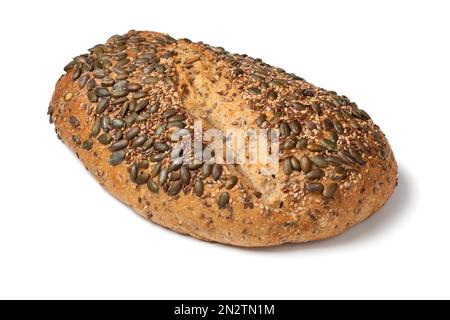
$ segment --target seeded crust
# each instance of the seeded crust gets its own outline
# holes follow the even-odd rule
[[[397,181],[397,164],[388,142],[369,116],[347,98],[314,86],[300,78],[246,56],[232,55],[221,49],[183,39],[176,41],[161,33],[131,31],[126,35],[112,37],[105,46],[93,47],[90,61],[85,55],[66,67],[67,73],[59,79],[49,109],[50,121],[54,122],[58,137],[73,150],[86,167],[106,190],[145,218],[173,230],[199,239],[246,247],[259,247],[313,241],[335,236],[369,217],[382,207],[394,191]],[[157,62],[141,60],[135,71],[130,67],[127,78],[129,82],[139,84],[147,95],[135,100],[149,99],[149,104],[140,112],[141,120],[123,128],[124,136],[134,127],[139,127],[143,138],[154,136],[156,141],[166,142],[171,129],[159,136],[155,135],[158,125],[168,123],[161,115],[172,108],[184,115],[186,128],[190,129],[195,119],[203,119],[205,128],[279,128],[282,123],[298,120],[302,132],[295,137],[291,134],[280,139],[282,145],[289,139],[309,141],[307,145],[292,149],[280,147],[280,170],[276,175],[267,177],[260,174],[261,165],[223,166],[219,179],[202,176],[202,168],[189,170],[189,178],[178,191],[171,189],[177,180],[160,184],[158,193],[152,192],[145,182],[150,178],[158,186],[158,176],[153,177],[151,173],[157,162],[149,159],[156,153],[151,146],[148,150],[130,146],[138,137],[133,137],[125,149],[126,155],[120,163],[111,165],[111,147],[117,140],[103,146],[97,138],[105,133],[103,129],[97,134],[92,134],[92,127],[107,115],[112,119],[120,118],[121,104],[113,105],[113,97],[105,111],[97,112],[100,99],[95,102],[88,100],[88,93],[101,85],[102,80],[117,77],[118,73],[111,70],[117,62],[114,58],[118,53],[127,53],[128,66],[133,65],[139,54],[149,47],[165,70],[154,71],[144,68]],[[319,179],[308,179],[305,171],[292,169],[292,158],[301,159],[305,156],[312,158],[328,159]],[[93,70],[101,67],[107,70],[108,75],[89,84],[80,84],[81,74],[93,75]],[[195,195],[194,186],[200,180],[205,187],[201,196]],[[327,119],[339,122],[342,127],[338,135]],[[228,191],[227,184],[233,175],[239,181]],[[144,163],[138,169],[138,176],[130,174],[131,166]],[[147,112],[157,101],[160,107],[156,113]],[[108,123],[108,135],[114,136],[116,130]],[[111,62],[103,65],[96,63],[102,57]],[[134,89],[125,98],[131,101],[136,93]],[[330,142],[330,134],[339,138]],[[320,168],[313,162],[311,170]],[[162,168],[171,159],[164,159]],[[123,118],[127,119],[132,112],[128,112]],[[174,170],[174,179],[180,174]]]

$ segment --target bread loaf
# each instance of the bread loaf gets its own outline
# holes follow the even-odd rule
[[[104,44],[91,48],[88,53],[74,58],[65,68],[66,74],[59,79],[49,107],[50,122],[54,122],[58,137],[74,151],[85,166],[110,193],[144,217],[167,228],[204,240],[240,246],[256,247],[312,241],[335,236],[367,218],[381,208],[391,195],[397,183],[397,165],[388,141],[369,115],[346,97],[317,87],[294,75],[244,55],[230,54],[223,49],[183,39],[177,40],[160,33],[131,31],[126,34],[113,36]],[[193,137],[194,121],[202,121],[202,132],[215,127],[223,132],[231,128],[279,132],[279,151],[275,174],[264,174],[266,165],[261,163],[226,163],[175,161],[173,151],[178,142],[172,135],[183,131]],[[200,141],[201,147],[206,145],[203,136]]]

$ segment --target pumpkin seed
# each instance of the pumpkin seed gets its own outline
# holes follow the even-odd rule
[[[311,107],[313,110],[317,115],[321,115],[322,111],[322,110],[319,103],[315,101],[311,102]]]
[[[212,171],[212,165],[207,163],[205,163],[204,165],[203,163],[202,172],[202,177],[205,178],[209,177],[211,175]]]
[[[187,126],[186,125],[184,122],[180,121],[176,121],[172,122],[169,122],[168,126],[166,127],[170,129],[171,128],[176,128],[183,129]]]
[[[190,183],[191,175],[188,169],[184,166],[182,166],[180,170],[180,175],[181,181],[182,181],[184,185],[188,185]]]
[[[235,68],[234,70],[234,74],[238,76],[243,74],[245,72],[240,68]]]
[[[74,129],[76,129],[80,127],[80,123],[79,119],[75,116],[72,115],[71,117],[70,115],[69,122]]]
[[[250,88],[249,87],[248,92],[249,92],[255,95],[261,95],[262,91],[258,88],[254,87]]]
[[[321,138],[320,143],[326,150],[331,151],[335,151],[336,149],[336,145],[333,141],[326,139],[322,139]]]
[[[337,167],[335,170],[334,174],[331,177],[332,180],[337,180],[337,181],[341,180],[345,178],[347,172],[346,171],[343,167]]]
[[[301,171],[301,165],[299,160],[295,157],[291,157],[291,165],[293,169],[297,171]]]
[[[323,129],[326,131],[330,131],[333,127],[333,122],[328,118],[326,118],[323,122]]]
[[[82,145],[82,147],[83,149],[88,151],[92,149],[93,145],[93,141],[90,139],[85,141],[84,141]]]
[[[335,194],[338,188],[338,184],[336,183],[332,183],[325,185],[325,186],[323,190],[323,196],[326,198],[330,198],[334,197]]]
[[[301,127],[300,123],[296,120],[289,122],[289,126],[292,133],[293,134],[297,136],[298,135],[301,133]]]
[[[179,170],[182,166],[182,161],[173,161],[169,164],[168,168],[169,172],[171,172]]]
[[[292,165],[291,160],[292,159],[288,158],[284,160],[283,164],[283,168],[285,175],[289,176],[292,173],[293,169]]]
[[[310,158],[311,162],[318,167],[322,168],[326,168],[328,165],[328,163],[323,157],[319,156],[314,156]]]
[[[94,93],[96,92],[90,91],[87,96],[88,100],[92,103],[94,103],[98,101],[98,98],[96,94]]]
[[[165,152],[170,150],[171,148],[170,146],[164,143],[159,142],[155,142],[153,146],[154,149],[160,152]]]
[[[127,100],[122,106],[121,110],[120,111],[120,117],[124,118],[126,115],[129,109],[129,103]]]
[[[160,154],[154,154],[150,156],[150,160],[153,162],[159,162],[163,160],[167,157],[167,155],[162,153],[158,153]]]
[[[110,145],[108,144],[112,141],[112,137],[109,135],[105,133],[101,135],[98,138],[99,143],[103,145]]]
[[[268,95],[268,97],[269,101],[273,101],[277,99],[278,97],[278,93],[275,91],[271,91]]]
[[[140,131],[140,128],[138,127],[134,127],[130,129],[126,134],[126,139],[128,140],[132,140],[139,135]]]
[[[119,75],[120,74],[127,74],[127,72],[122,68],[118,65],[115,65],[111,70],[115,73]]]
[[[339,137],[337,131],[333,129],[333,130],[330,131],[330,140],[334,142],[336,144],[338,141]]]
[[[116,129],[120,129],[120,128],[124,127],[125,123],[122,119],[113,119],[111,122],[112,127]]]
[[[138,114],[134,112],[130,114],[125,120],[126,123],[128,127],[130,127],[135,123],[137,118],[138,118],[139,114]]]
[[[338,166],[342,165],[342,160],[339,158],[335,156],[329,156],[324,159],[329,163],[333,165]]]
[[[262,75],[254,73],[249,75],[251,76],[251,77],[256,80],[263,81],[267,78],[266,77]]]
[[[108,89],[101,87],[99,87],[95,89],[95,94],[99,97],[109,97],[110,95],[110,93]]]
[[[198,164],[192,163],[188,165],[188,169],[192,171],[195,171],[201,168],[202,166],[201,162],[200,164]]]
[[[257,126],[261,127],[264,123],[265,121],[266,123],[267,118],[265,114],[260,114],[256,120],[255,123],[256,121]]]
[[[351,149],[350,152],[351,157],[354,159],[361,165],[365,164],[365,162],[362,157],[360,152],[356,150]]]
[[[293,106],[296,110],[300,111],[304,111],[306,108],[306,106],[300,103],[295,102],[294,104],[293,102]]]
[[[342,160],[345,164],[349,165],[353,165],[355,164],[355,160],[346,152],[342,150],[339,150],[337,154]]]
[[[114,90],[111,92],[111,96],[116,99],[120,98],[125,97],[128,95],[129,91],[128,89],[116,89],[118,90]]]
[[[118,53],[114,56],[117,61],[119,61],[125,59],[127,57],[127,53],[125,52],[120,52]]]
[[[104,132],[109,132],[110,130],[110,117],[108,115],[104,115],[103,117],[102,115],[101,122],[101,126]]]
[[[307,88],[309,89],[304,89],[303,91],[303,95],[306,96],[313,97],[315,94],[315,90],[311,88]]]
[[[269,89],[270,85],[266,82],[263,82],[260,84],[260,88],[264,90],[265,90]]]
[[[121,67],[127,65],[130,61],[130,59],[126,58],[124,59],[123,59],[119,61],[118,61],[116,65]]]
[[[174,109],[169,109],[163,113],[162,116],[165,118],[169,118],[177,114],[178,112],[178,110]]]
[[[310,151],[316,152],[320,152],[325,150],[324,147],[318,144],[314,143],[310,144],[308,144],[307,149]]]
[[[284,149],[289,150],[294,149],[296,146],[296,141],[293,139],[287,139],[284,144]]]
[[[147,183],[147,186],[150,191],[157,194],[158,192],[159,194],[159,187],[155,182],[150,179],[149,179]]]
[[[186,120],[186,116],[185,116],[182,114],[178,114],[173,116],[168,119],[169,122],[175,122],[182,121]]]
[[[335,170],[336,173],[341,174],[341,175],[346,174],[346,169],[342,167],[337,167]]]
[[[348,121],[350,122],[349,123],[351,127],[355,129],[359,129],[359,125],[358,122],[353,119],[352,119]]]
[[[270,120],[271,123],[276,123],[283,117],[283,113],[281,112],[276,112],[272,117]]]
[[[199,179],[195,182],[194,187],[194,193],[197,197],[201,197],[203,195],[204,191],[204,186],[203,182]]]
[[[91,132],[91,137],[96,137],[100,132],[101,127],[100,118],[97,118],[94,122]]]
[[[301,150],[306,148],[308,144],[308,140],[306,138],[302,138],[298,140],[296,144],[296,149],[301,149]]]
[[[128,81],[126,80],[121,80],[117,82],[113,85],[112,91],[113,90],[126,89],[128,85]]]
[[[224,192],[220,194],[218,201],[219,208],[222,209],[226,208],[229,202],[230,198],[230,196],[228,192]]]
[[[75,81],[81,76],[82,72],[82,70],[80,66],[78,65],[80,64],[75,64],[74,70],[72,74],[72,80]]]
[[[155,134],[156,136],[160,136],[166,129],[166,126],[164,125],[162,125],[158,127],[155,130]]]
[[[340,108],[342,106],[340,100],[336,97],[333,96],[330,98],[335,107]]]
[[[114,152],[110,155],[110,159],[109,161],[110,165],[115,166],[119,165],[124,159],[125,157],[125,151],[121,150],[120,151]]]
[[[235,175],[231,176],[230,176],[227,181],[225,185],[226,189],[230,190],[234,188],[238,182],[238,180],[237,176],[233,176]]]
[[[310,193],[322,193],[322,192],[324,188],[322,184],[320,183],[311,183],[306,185],[306,191]]]
[[[123,131],[121,130],[117,130],[114,136],[114,140],[117,141],[121,140],[123,137]]]
[[[130,83],[129,85],[128,83],[127,89],[131,92],[136,92],[142,89],[142,86],[140,84],[134,83]]]
[[[316,130],[317,128],[316,124],[314,122],[307,120],[306,122],[305,120],[305,124],[312,132],[312,130]]]
[[[122,139],[115,143],[110,146],[110,151],[114,152],[117,151],[121,150],[127,147],[129,142],[127,139]]]
[[[110,99],[109,97],[105,97],[99,102],[96,108],[96,113],[99,114],[103,113],[109,105]]]
[[[133,97],[135,100],[139,100],[140,99],[148,96],[148,93],[140,91],[135,93],[134,93]]]
[[[308,156],[304,155],[300,160],[300,165],[302,170],[306,175],[311,169],[311,162]]]
[[[136,118],[136,122],[139,122],[144,121],[150,118],[150,114],[146,113],[143,113],[137,116],[139,117]]]
[[[282,137],[286,137],[290,135],[290,129],[289,125],[285,122],[284,122],[280,124],[280,132]]]
[[[142,185],[146,184],[149,180],[149,175],[145,173],[142,173],[137,176],[135,181],[137,185]]]
[[[212,178],[217,181],[218,180],[219,180],[221,176],[223,171],[223,167],[222,166],[218,164],[214,164],[212,170]]]
[[[135,182],[134,181],[136,180],[138,173],[138,167],[134,162],[130,167],[129,172],[131,181]]]
[[[157,102],[150,108],[150,113],[152,113],[152,114],[157,112],[159,109],[160,104],[161,103]]]
[[[64,71],[67,72],[71,70],[75,65],[75,61],[71,61],[71,62],[67,64],[64,68]]]
[[[164,73],[166,68],[163,65],[159,64],[155,64],[155,66],[154,66],[156,71],[159,73]]]
[[[143,146],[146,141],[148,140],[148,136],[146,135],[142,135],[137,137],[133,140],[132,145],[133,148],[137,148]]]
[[[177,195],[178,195],[182,188],[182,184],[181,181],[174,181],[170,186],[168,190],[168,195],[173,197]]]
[[[306,178],[310,180],[317,180],[323,177],[324,176],[324,172],[320,169],[313,169],[306,174]]]
[[[153,168],[151,172],[151,177],[153,178],[159,175],[161,171],[162,165],[162,163],[157,163]]]
[[[344,131],[344,129],[341,123],[337,120],[336,119],[333,123],[333,125],[337,133],[342,134]]]
[[[125,97],[121,97],[123,98],[114,99],[112,102],[113,105],[115,106],[119,106],[123,104],[129,100]]]
[[[116,80],[119,81],[121,81],[127,79],[129,77],[129,73],[128,72],[125,72],[121,73],[116,76]]]
[[[81,145],[82,142],[81,141],[80,137],[76,135],[72,135],[72,141],[77,145]]]
[[[102,79],[106,77],[106,71],[102,69],[97,69],[93,71],[93,76],[98,79]]]
[[[270,83],[271,85],[278,86],[284,86],[286,83],[287,82],[281,79],[273,79]]]
[[[142,150],[146,151],[152,147],[154,142],[155,142],[155,139],[154,139],[150,137],[151,138],[146,139],[142,145],[141,148]]]
[[[159,183],[160,185],[164,185],[167,182],[168,178],[169,172],[167,168],[167,167],[163,168],[162,168],[159,174]]]
[[[96,86],[96,82],[95,79],[89,79],[87,82],[86,87],[88,91],[90,91],[94,90],[95,86]]]

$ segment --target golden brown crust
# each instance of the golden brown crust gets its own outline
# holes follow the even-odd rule
[[[80,89],[79,78],[73,76],[77,69],[72,66],[58,82],[50,106],[50,113],[59,136],[77,155],[86,167],[109,192],[147,219],[178,232],[204,240],[249,247],[278,245],[284,243],[304,242],[328,238],[339,234],[370,216],[383,206],[394,190],[397,182],[397,164],[388,142],[371,121],[364,116],[355,119],[353,125],[356,131],[348,127],[348,134],[339,141],[339,146],[352,145],[363,138],[361,150],[364,163],[351,165],[347,170],[347,178],[339,182],[337,191],[331,199],[325,199],[322,194],[305,193],[305,184],[309,183],[300,171],[287,176],[281,170],[270,184],[273,195],[267,188],[267,178],[257,176],[254,168],[244,166],[235,170],[231,167],[224,167],[224,176],[236,175],[239,179],[239,185],[228,191],[231,201],[224,210],[217,205],[217,197],[225,190],[223,181],[205,181],[205,195],[199,198],[193,194],[192,185],[200,176],[193,170],[191,185],[185,185],[182,191],[174,197],[167,194],[162,185],[157,195],[144,185],[138,185],[130,177],[131,157],[144,157],[148,155],[141,152],[127,156],[126,160],[115,166],[110,165],[111,152],[108,147],[99,143],[97,136],[92,137],[92,127],[99,118],[95,111],[98,103],[90,102],[87,97],[88,90],[86,86]],[[245,77],[234,77],[225,60],[217,60],[217,51],[200,44],[193,44],[186,40],[161,42],[156,53],[160,59],[166,52],[175,52],[164,60],[166,68],[171,68],[173,83],[167,79],[168,86],[155,89],[156,94],[150,89],[151,100],[155,95],[164,100],[171,96],[170,104],[185,113],[187,123],[201,116],[211,126],[220,128],[244,120],[252,127],[261,110],[248,108],[259,103],[242,92],[248,84]],[[139,37],[151,42],[166,36],[158,33],[146,32],[130,32],[127,37]],[[137,71],[130,72],[128,80],[142,84],[144,71],[138,67]],[[299,79],[292,86],[315,89],[317,99],[322,99],[321,90]],[[289,153],[289,157],[313,156],[319,153],[309,150],[297,150]],[[332,183],[331,168],[327,168],[321,183],[325,185]],[[331,107],[315,118],[319,122],[336,112]],[[132,60],[136,58],[137,50],[128,47],[122,48]],[[356,135],[357,131],[376,136],[378,142]],[[119,111],[109,108],[103,113],[116,116]],[[170,107],[162,102],[163,111]],[[149,122],[143,122],[142,127],[149,127]],[[345,128],[349,119],[342,119]],[[323,90],[323,97],[328,97],[329,93]],[[284,117],[293,118],[292,114],[287,113]],[[287,157],[283,150],[282,160]],[[269,116],[272,110],[265,109]],[[205,97],[203,90],[210,93]],[[221,89],[227,90],[225,94],[221,93]],[[335,152],[324,152],[328,155]],[[302,110],[302,114],[310,114]]]

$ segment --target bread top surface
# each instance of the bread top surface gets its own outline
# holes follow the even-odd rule
[[[162,209],[155,202],[170,203],[164,216],[156,216],[153,220],[184,233],[210,240],[241,245],[267,245],[314,240],[337,234],[375,212],[388,199],[396,184],[397,168],[393,154],[384,135],[367,114],[346,97],[317,87],[294,75],[244,55],[231,54],[222,49],[183,39],[177,41],[160,33],[130,31],[127,35],[111,37],[106,44],[93,47],[88,54],[77,57],[65,68],[67,73],[58,83],[49,111],[61,138],[75,150],[86,165],[98,177],[99,166],[113,180],[115,174],[122,178],[106,186],[114,195],[151,219]],[[172,135],[181,131],[192,135],[195,120],[201,120],[203,129],[216,128],[225,133],[229,128],[278,130],[280,137],[278,172],[272,175],[263,174],[266,165],[245,163],[237,164],[179,163],[170,157],[178,142]],[[175,226],[176,222],[167,216],[172,210],[175,217],[186,208],[194,213],[184,213],[184,226]],[[215,225],[214,230],[196,226],[196,213]],[[150,199],[147,206],[141,206],[142,197]],[[117,184],[129,184],[123,191]],[[141,197],[128,196],[137,191]],[[98,179],[107,185],[109,179]]]

